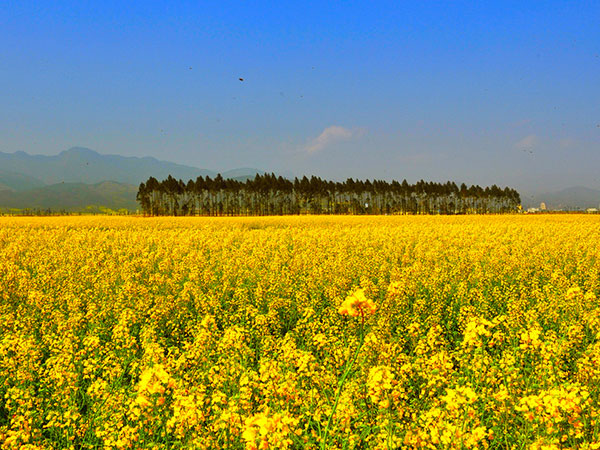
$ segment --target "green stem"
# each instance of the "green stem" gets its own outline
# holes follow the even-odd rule
[[[331,424],[334,415],[336,411],[339,400],[345,381],[351,370],[353,365],[357,358],[360,350],[363,344],[364,339],[363,334],[363,328],[364,322],[361,322],[360,331],[360,341],[358,346],[352,358],[346,363],[346,367],[342,376],[338,384],[338,389],[335,398],[333,407],[324,430],[324,435],[321,441],[321,449],[324,450],[327,444],[329,428]]]

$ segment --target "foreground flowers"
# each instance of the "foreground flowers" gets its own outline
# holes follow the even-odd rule
[[[486,449],[600,449],[600,229],[595,216],[564,216],[530,217],[319,217],[188,219],[151,219],[98,217],[0,218],[0,449],[239,449]]]
[[[354,317],[360,316],[364,319],[365,315],[375,314],[376,307],[372,300],[366,298],[363,289],[357,289],[354,293],[347,297],[347,298],[339,308],[339,313],[343,315],[348,315]]]

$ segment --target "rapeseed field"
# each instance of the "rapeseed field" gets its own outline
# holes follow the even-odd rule
[[[5,449],[230,449],[567,449],[600,449],[600,222],[595,215],[471,216],[200,218],[116,218],[110,217],[0,218],[0,448]]]

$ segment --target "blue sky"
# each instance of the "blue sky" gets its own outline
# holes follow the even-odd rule
[[[215,170],[249,166],[282,173],[313,174],[328,178],[362,178],[454,180],[469,183],[510,185],[533,192],[578,185],[600,189],[600,2],[458,2],[155,2],[71,1],[40,2],[8,0],[0,8],[0,151],[54,154],[73,146],[85,146],[103,153],[153,157]]]

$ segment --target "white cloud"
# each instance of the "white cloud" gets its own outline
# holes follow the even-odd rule
[[[537,146],[539,142],[539,138],[535,135],[534,134],[527,136],[520,140],[515,144],[515,147],[521,150],[524,150],[531,149]]]
[[[317,137],[310,141],[307,145],[303,147],[303,151],[309,154],[312,154],[318,152],[335,143],[349,140],[364,135],[365,131],[364,129],[350,129],[339,126],[333,125],[324,129],[322,133]]]

